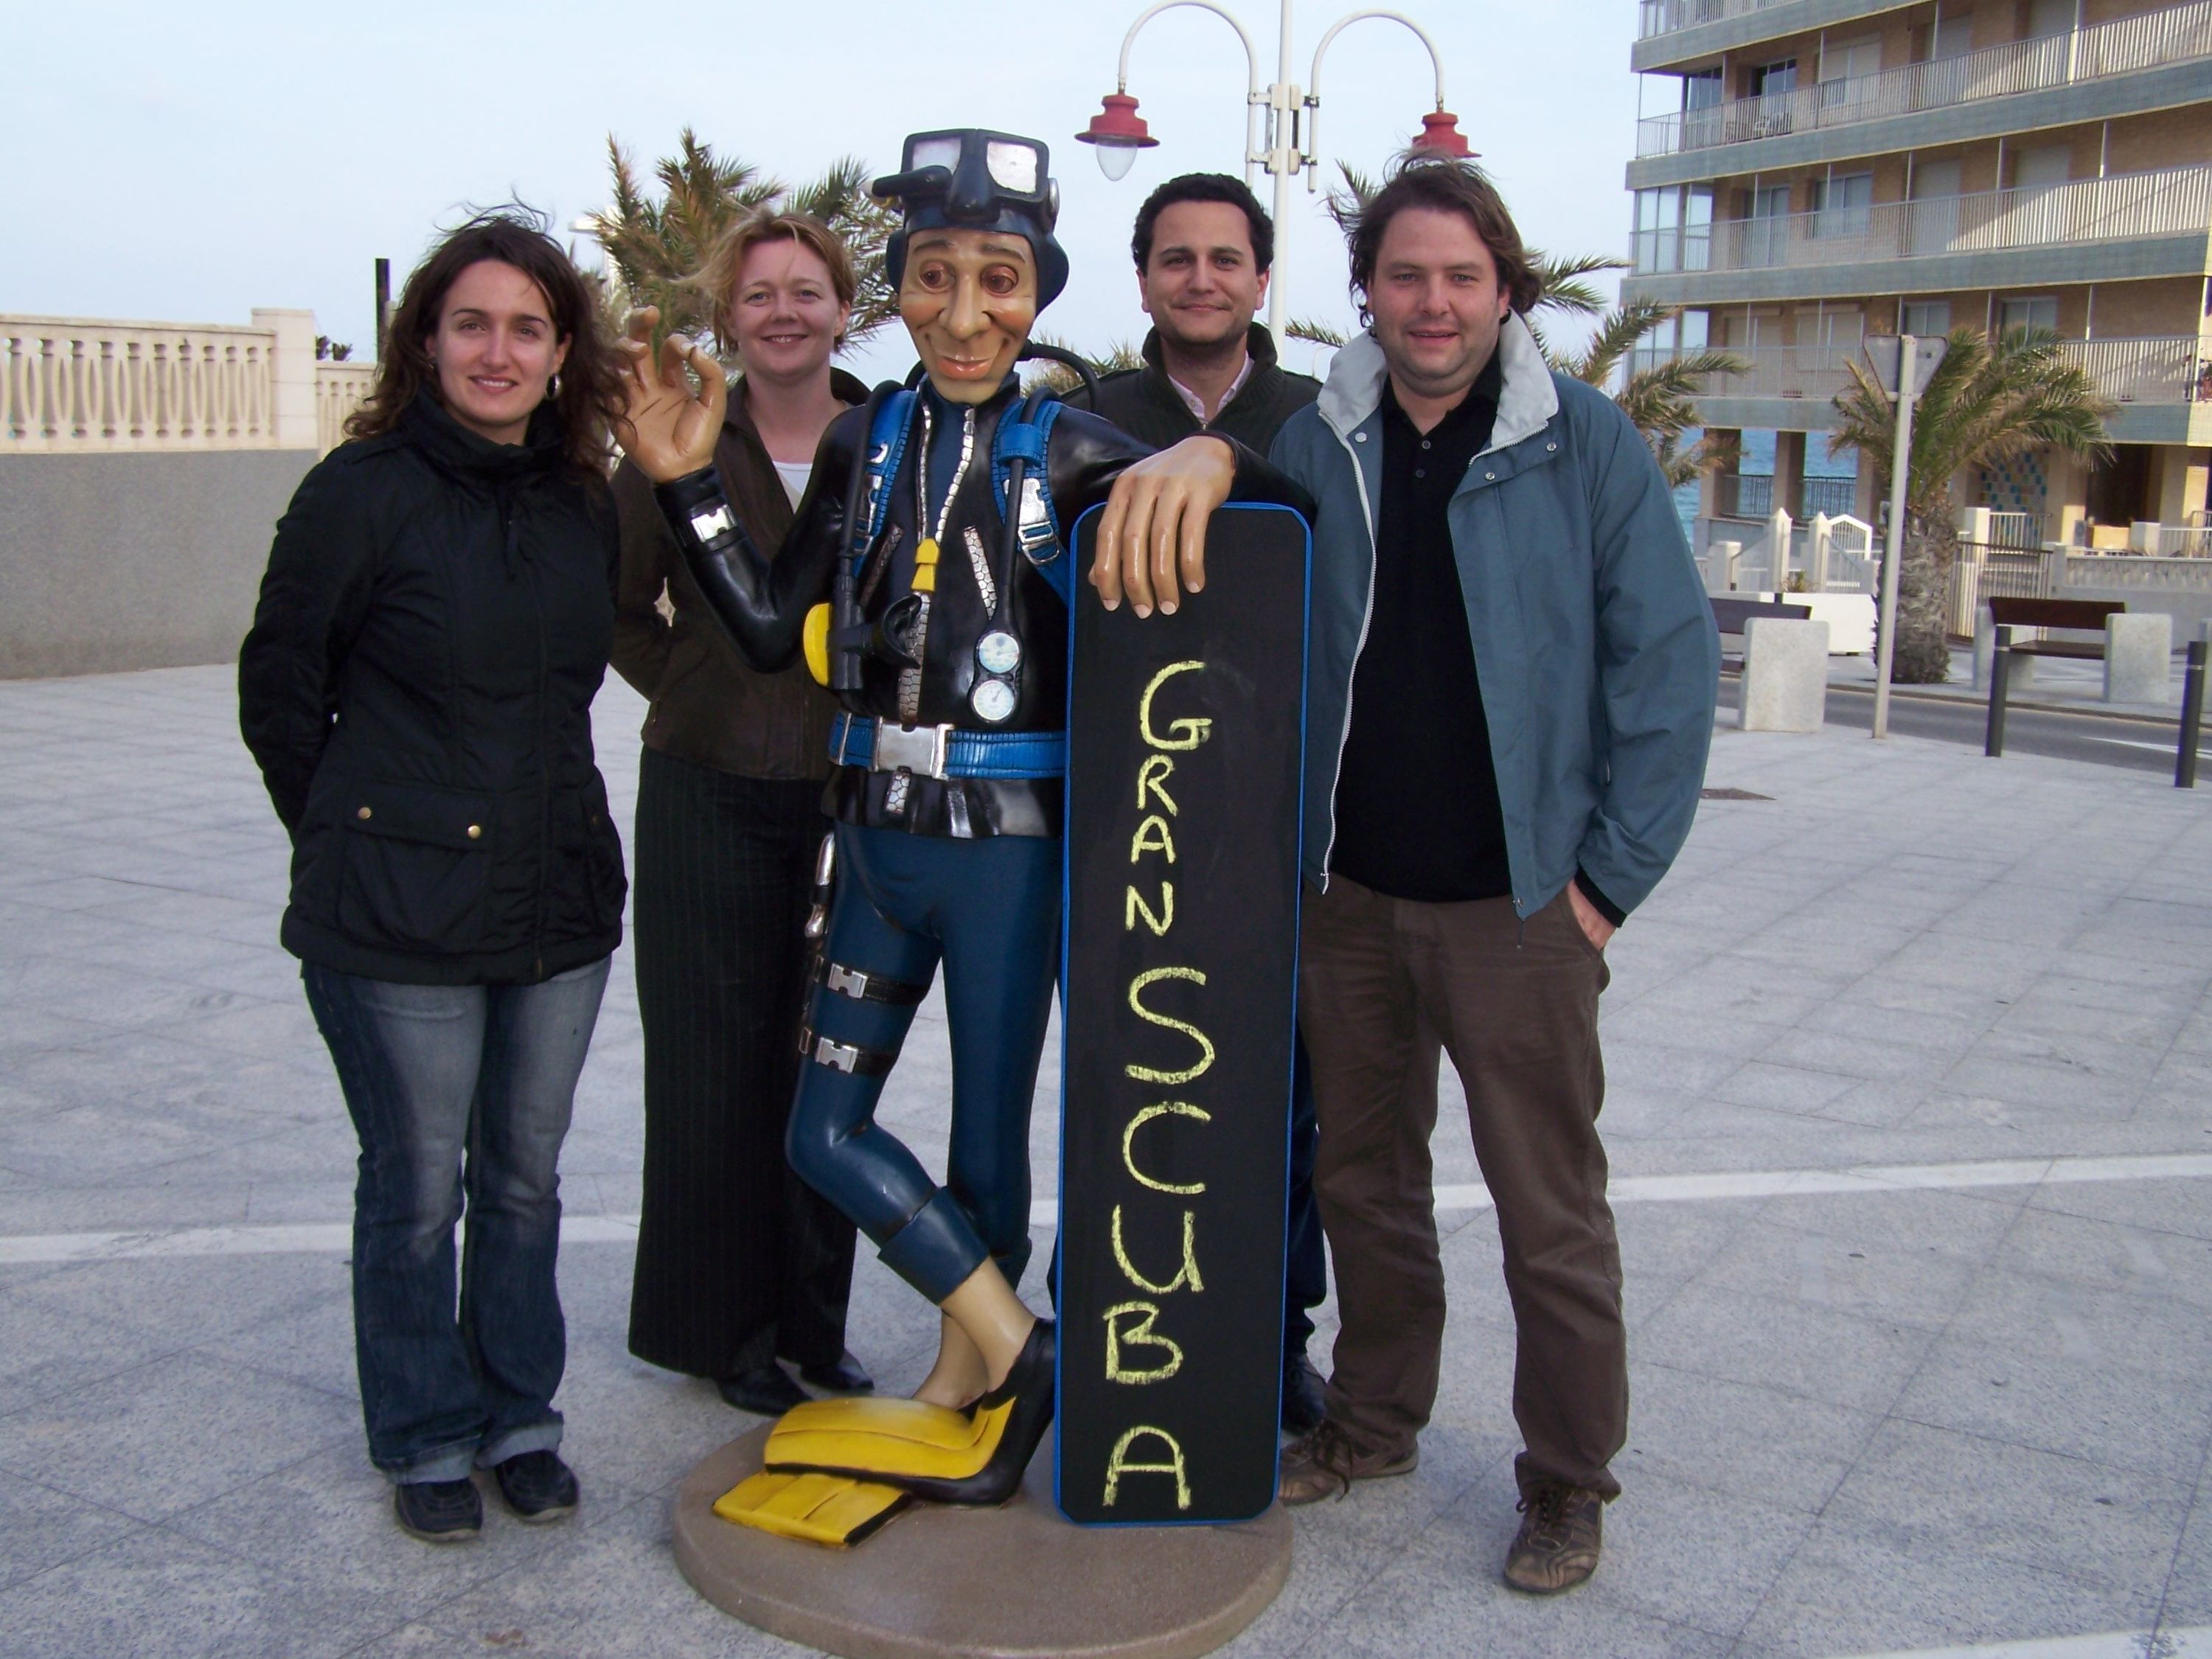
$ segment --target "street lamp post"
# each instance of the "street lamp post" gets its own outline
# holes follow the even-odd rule
[[[1352,23],[1371,18],[1395,21],[1412,31],[1427,50],[1435,69],[1435,110],[1424,115],[1422,132],[1412,140],[1412,149],[1464,159],[1473,154],[1456,125],[1456,117],[1445,111],[1442,61],[1434,42],[1419,25],[1398,12],[1376,9],[1347,14],[1328,28],[1316,49],[1306,88],[1292,83],[1291,0],[1281,0],[1277,80],[1263,90],[1260,85],[1257,54],[1250,36],[1235,16],[1214,0],[1164,0],[1139,15],[1126,34],[1121,51],[1115,92],[1104,96],[1100,112],[1077,139],[1094,145],[1102,170],[1110,180],[1125,177],[1139,149],[1157,146],[1127,90],[1129,58],[1137,34],[1148,21],[1163,12],[1188,5],[1212,13],[1231,24],[1243,46],[1248,64],[1245,174],[1249,185],[1262,168],[1272,176],[1279,275],[1270,284],[1267,325],[1279,337],[1285,316],[1286,288],[1279,273],[1286,235],[1290,179],[1303,168],[1308,173],[1309,192],[1317,188],[1319,79],[1323,55],[1340,32]],[[1260,112],[1266,111],[1263,137]]]
[[[1905,533],[1914,406],[1946,353],[1948,340],[1942,337],[1917,337],[1903,333],[1896,337],[1876,337],[1866,343],[1866,352],[1883,387],[1896,398],[1889,520],[1882,566],[1879,602],[1875,695],[1871,736],[1882,740],[1887,734],[1899,577]]]

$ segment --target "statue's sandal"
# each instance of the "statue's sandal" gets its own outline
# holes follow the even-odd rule
[[[1040,1320],[1004,1382],[963,1412],[907,1400],[837,1400],[811,1402],[789,1411],[771,1432],[764,1451],[764,1469],[718,1501],[714,1508],[724,1518],[785,1535],[834,1544],[854,1544],[893,1517],[908,1498],[973,1507],[1000,1504],[1012,1497],[1054,1413],[1054,1332],[1052,1322]]]

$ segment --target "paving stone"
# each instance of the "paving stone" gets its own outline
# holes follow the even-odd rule
[[[1421,1469],[1300,1512],[1292,1581],[1231,1653],[1834,1654],[2149,1626],[2161,1551],[2167,1620],[2210,1623],[2202,1471],[2212,1431],[2212,1222],[2201,1180],[2135,1181],[1620,1204],[1634,1410],[1599,1578],[1562,1602],[1523,1601],[1495,1576],[1513,1524],[1512,1329],[1491,1211],[1438,1218],[1452,1312]],[[2157,778],[1899,739],[1721,732],[1708,778],[1774,799],[1707,803],[1678,868],[1619,938],[1603,1018],[1610,1097],[1604,1122],[1616,1176],[2212,1151],[2212,820]],[[302,1653],[794,1653],[702,1606],[667,1560],[665,1494],[693,1463],[752,1420],[627,1354],[628,1241],[562,1250],[570,1366],[558,1400],[587,1500],[574,1524],[525,1534],[493,1507],[487,1539],[450,1557],[402,1538],[362,1447],[343,1252],[0,1266],[0,1623],[6,1652]],[[356,1148],[291,961],[274,942],[286,847],[235,736],[227,669],[0,685],[0,1236],[346,1220]],[[641,1152],[634,969],[617,961],[563,1165],[571,1217],[635,1215]],[[851,1304],[853,1345],[889,1390],[917,1382],[934,1351],[935,1315],[863,1251]],[[878,1114],[928,1158],[942,1158],[950,1079],[940,996],[932,996]],[[616,816],[629,818],[640,701],[611,684],[596,714]],[[1432,1155],[1439,1183],[1478,1180],[1457,1078],[1445,1067]],[[1057,1047],[1048,1046],[1030,1142],[1040,1170],[1057,1158]],[[1325,1303],[1311,1352],[1325,1364],[1337,1321]],[[1024,1291],[1042,1306],[1047,1228]],[[118,769],[143,800],[115,811]]]

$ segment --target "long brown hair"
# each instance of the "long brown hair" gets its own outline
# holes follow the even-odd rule
[[[1511,308],[1525,316],[1541,297],[1542,282],[1498,191],[1481,169],[1469,161],[1409,154],[1401,157],[1389,180],[1346,224],[1352,289],[1364,319],[1368,314],[1364,299],[1372,283],[1383,234],[1391,220],[1401,210],[1413,207],[1458,213],[1468,221],[1493,258],[1500,284],[1510,295]]]
[[[349,438],[368,438],[392,430],[421,391],[442,400],[438,374],[425,344],[437,329],[447,293],[464,270],[481,261],[497,261],[517,268],[534,282],[547,299],[556,337],[570,346],[550,400],[562,422],[567,461],[576,471],[603,477],[608,473],[613,422],[623,408],[617,362],[591,285],[546,231],[544,216],[519,204],[478,213],[440,240],[410,275],[388,325],[372,391],[344,424]]]

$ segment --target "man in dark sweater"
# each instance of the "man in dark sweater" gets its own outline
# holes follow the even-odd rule
[[[1285,419],[1318,397],[1320,382],[1279,367],[1273,336],[1253,320],[1267,291],[1273,247],[1273,224],[1246,185],[1228,174],[1194,173],[1170,179],[1150,195],[1138,214],[1132,241],[1141,305],[1154,323],[1142,347],[1144,367],[1107,376],[1100,385],[1097,410],[1135,437],[1162,448],[1203,430],[1219,431],[1264,453]],[[1089,401],[1079,390],[1067,400],[1081,407]]]
[[[1155,323],[1143,343],[1144,367],[1107,376],[1100,382],[1097,411],[1144,442],[1164,448],[1201,431],[1218,431],[1265,454],[1285,420],[1319,396],[1320,381],[1279,368],[1273,336],[1253,319],[1266,294],[1273,249],[1273,222],[1246,185],[1224,173],[1193,173],[1170,179],[1154,191],[1139,210],[1132,241],[1141,305]],[[1281,1421],[1285,1431],[1304,1434],[1322,1420],[1322,1386],[1306,1352],[1314,1325],[1310,1313],[1327,1295],[1323,1236],[1311,1184],[1316,1133],[1304,1052],[1299,1053],[1294,1093]],[[1087,393],[1079,388],[1066,401],[1088,407]]]

